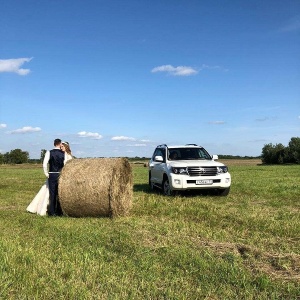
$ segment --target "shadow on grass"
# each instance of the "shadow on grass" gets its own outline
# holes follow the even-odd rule
[[[216,191],[215,189],[210,189],[204,190],[198,189],[200,190],[195,190],[179,191],[175,192],[174,196],[192,197],[203,196],[217,196]],[[151,190],[149,185],[147,184],[134,184],[133,189],[134,192],[143,192],[147,194],[154,194],[161,195],[163,194],[161,189],[157,188],[155,190]]]
[[[200,190],[190,190],[179,192],[178,191],[178,195],[180,195],[185,197],[189,197],[206,196],[215,196],[215,197],[219,196],[216,189],[206,189],[208,190],[202,189],[204,190],[198,189]]]
[[[150,188],[148,184],[134,184],[133,189],[134,192],[144,192],[148,194],[154,193],[153,192]]]

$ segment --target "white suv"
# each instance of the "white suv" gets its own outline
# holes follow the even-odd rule
[[[168,146],[164,144],[157,146],[149,163],[149,184],[152,190],[157,187],[161,189],[165,195],[172,195],[175,191],[179,191],[201,189],[213,189],[217,195],[226,196],[229,194],[231,182],[231,176],[227,168],[224,164],[214,161],[219,158],[216,154],[212,156],[202,147],[195,144],[190,144],[179,146]]]

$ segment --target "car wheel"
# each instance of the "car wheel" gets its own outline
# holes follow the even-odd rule
[[[151,190],[155,190],[155,186],[151,180],[151,172],[149,172],[149,186]]]
[[[171,196],[173,195],[173,191],[171,189],[170,184],[168,178],[165,178],[163,182],[163,194],[166,196]]]
[[[217,191],[217,195],[222,196],[227,196],[229,194],[230,188],[231,187],[224,189],[220,189]]]

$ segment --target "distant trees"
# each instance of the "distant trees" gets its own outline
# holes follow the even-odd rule
[[[300,138],[298,137],[292,137],[287,147],[286,147],[280,143],[278,144],[273,145],[272,143],[264,145],[262,149],[262,153],[261,158],[263,163],[268,164],[273,164],[294,163],[299,164],[300,162]]]
[[[262,162],[266,164],[276,164],[293,163],[300,164],[300,137],[292,137],[287,147],[280,143],[275,145],[271,143],[264,145],[261,156]],[[15,149],[2,155],[0,152],[0,164],[11,164],[34,163],[39,163],[43,162],[46,151],[45,149],[41,149],[40,155],[40,159],[29,159],[29,153],[20,149]],[[223,155],[219,155],[220,159],[230,158],[243,159],[248,159],[259,158],[257,157],[250,157],[246,156],[242,157],[241,156]],[[133,158],[127,158],[131,160],[144,159],[150,159],[145,157],[137,157]]]
[[[11,151],[4,154],[0,154],[0,163],[3,164],[18,164],[27,163],[29,160],[29,154],[27,151],[23,151],[20,149],[13,149],[15,150],[11,150]]]
[[[291,160],[297,163],[300,163],[300,138],[298,137],[293,137],[289,143],[289,152],[288,152],[290,160]]]
[[[15,149],[2,155],[0,152],[0,164],[13,164],[32,163],[42,163],[45,155],[46,151],[45,149],[42,149],[40,155],[40,159],[31,159],[29,158],[29,154],[27,151],[23,151],[20,149]]]
[[[218,158],[221,159],[259,159],[262,157],[258,156],[246,156],[234,155],[230,155],[218,154]]]
[[[42,149],[41,151],[40,158],[40,162],[43,162],[45,155],[47,151],[46,149]]]

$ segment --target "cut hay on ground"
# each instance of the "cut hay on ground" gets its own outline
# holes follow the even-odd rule
[[[131,165],[127,159],[123,158],[95,158],[91,159],[74,159],[67,162],[60,175],[59,182],[59,197],[62,209],[65,215],[73,217],[99,217],[104,216],[115,217],[128,215],[130,209],[132,204],[133,188],[133,181]]]

